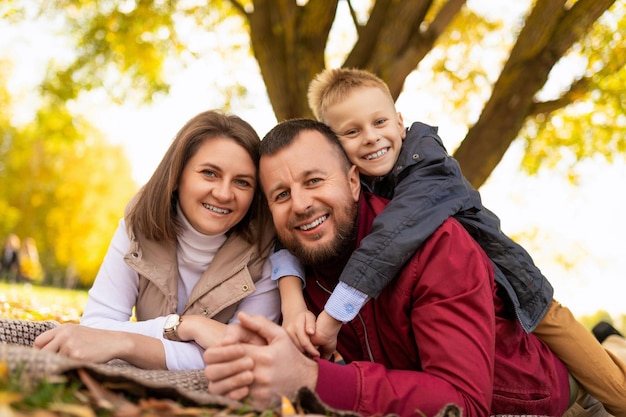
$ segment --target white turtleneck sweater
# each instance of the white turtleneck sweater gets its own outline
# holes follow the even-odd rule
[[[167,368],[173,370],[196,369],[204,368],[202,357],[203,350],[195,343],[184,343],[165,340],[162,335],[165,317],[161,317],[141,322],[129,321],[138,296],[139,276],[123,259],[130,246],[130,242],[126,229],[125,220],[121,219],[89,294],[81,324],[96,328],[123,331],[146,335],[160,339],[164,345]],[[193,288],[214,257],[217,251],[227,238],[224,234],[213,236],[204,235],[195,230],[179,210],[179,218],[184,226],[182,234],[178,236],[178,249],[177,256],[180,279],[178,283],[178,312],[181,313]],[[264,266],[262,278],[255,283],[256,291],[251,295],[243,299],[230,322],[236,322],[237,312],[242,311],[253,314],[261,314],[276,322],[280,315],[280,299],[276,284],[270,279],[271,269],[268,259]]]

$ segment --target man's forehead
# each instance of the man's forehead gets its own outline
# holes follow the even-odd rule
[[[290,144],[272,155],[263,155],[260,160],[260,174],[264,190],[273,189],[278,186],[286,186],[281,182],[299,180],[304,176],[321,169],[325,169],[333,165],[331,161],[336,156],[331,147],[319,131],[303,131]]]
[[[323,159],[328,160],[329,157],[333,157],[333,153],[329,143],[320,132],[307,130],[299,133],[290,144],[271,155],[265,155],[261,156],[260,163],[261,169],[278,161],[284,164],[295,164],[298,166],[302,166],[308,163],[316,164],[318,159]]]

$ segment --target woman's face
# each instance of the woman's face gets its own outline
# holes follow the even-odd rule
[[[247,151],[233,140],[226,137],[213,137],[205,140],[183,169],[178,190],[180,206],[186,218],[198,232],[209,235],[214,235],[226,232],[238,223],[246,214],[254,197],[257,175],[256,166]]]

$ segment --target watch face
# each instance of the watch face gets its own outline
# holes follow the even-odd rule
[[[164,328],[169,329],[173,328],[177,324],[179,320],[179,316],[176,314],[171,314],[167,316],[165,321]]]

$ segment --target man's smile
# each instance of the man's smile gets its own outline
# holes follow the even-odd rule
[[[307,231],[318,226],[324,222],[329,217],[326,215],[324,215],[309,223],[299,226],[296,227],[296,229]]]

